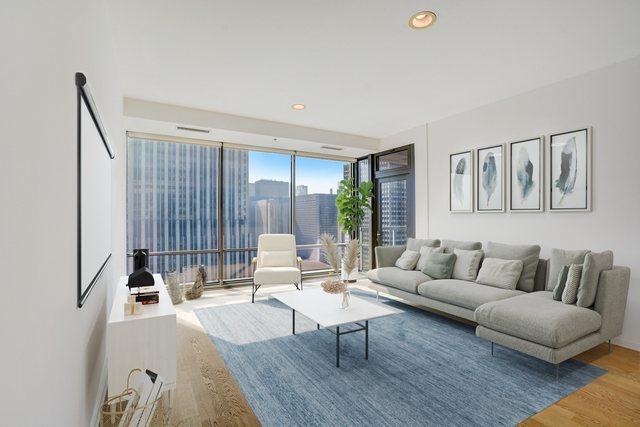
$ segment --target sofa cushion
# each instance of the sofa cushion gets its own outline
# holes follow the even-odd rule
[[[429,256],[433,253],[443,253],[443,247],[434,247],[424,246],[420,248],[420,256],[416,265],[415,270],[422,271],[426,267]]]
[[[600,273],[605,270],[610,270],[613,266],[613,255],[612,251],[606,251],[601,253],[588,253],[585,257],[581,280],[578,291],[576,304],[580,307],[591,307],[595,302]]]
[[[553,290],[557,284],[558,278],[561,271],[564,266],[568,266],[572,264],[583,264],[585,256],[590,251],[586,250],[566,250],[553,248],[551,251],[551,255],[549,259],[549,272],[546,286],[546,290]]]
[[[421,271],[434,279],[450,279],[452,274],[456,256],[455,254],[433,253],[428,257],[425,268]]]
[[[423,296],[442,302],[473,310],[485,303],[509,298],[523,294],[522,291],[503,289],[482,285],[472,282],[454,279],[447,279],[443,280],[434,280],[420,284],[418,287],[418,293]]]
[[[475,312],[475,320],[479,324],[493,330],[552,348],[560,348],[580,338],[598,330],[601,325],[601,316],[594,310],[565,304],[553,300],[551,291],[539,291],[541,292],[526,293],[507,300],[491,302],[480,306]]]
[[[404,270],[413,270],[418,262],[420,256],[419,252],[409,250],[405,250],[399,258],[395,261],[395,266]]]
[[[563,266],[559,274],[558,278],[557,283],[553,290],[553,299],[557,301],[562,301],[562,295],[564,291],[566,283],[568,276],[569,266]]]
[[[395,267],[383,267],[368,271],[367,276],[371,281],[413,293],[417,293],[417,287],[420,284],[433,279],[419,271],[409,270],[405,270]]]
[[[484,253],[482,250],[465,250],[454,247],[453,252],[456,256],[456,260],[453,268],[452,278],[457,279],[471,281],[475,281]]]
[[[441,245],[444,249],[444,253],[452,253],[455,248],[466,250],[477,250],[482,249],[482,243],[480,242],[465,241],[449,240],[442,240]]]
[[[507,260],[495,258],[486,258],[483,263],[477,276],[476,282],[480,284],[497,287],[505,289],[515,290],[523,268],[523,264],[521,260]]]
[[[485,258],[497,258],[509,260],[521,260],[523,263],[523,269],[517,284],[516,289],[531,293],[534,289],[534,279],[536,272],[541,248],[537,245],[514,245],[491,242],[488,242],[485,251]]]
[[[411,237],[407,239],[406,248],[413,251],[420,251],[420,248],[424,246],[431,247],[440,247],[440,239],[416,239]]]

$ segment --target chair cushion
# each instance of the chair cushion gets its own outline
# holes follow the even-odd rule
[[[291,267],[294,256],[292,251],[269,251],[265,250],[261,252],[260,262],[259,267]]]
[[[488,242],[485,251],[485,258],[497,258],[509,260],[521,260],[523,263],[523,268],[516,289],[531,292],[534,290],[534,279],[536,272],[541,248],[537,245],[514,245],[491,242]]]
[[[424,283],[418,286],[418,293],[429,298],[446,303],[473,310],[485,303],[509,298],[523,294],[522,291],[502,289],[483,285],[472,282],[454,279],[447,279],[443,280],[435,280]]]
[[[598,330],[601,325],[601,317],[595,310],[564,304],[559,301],[554,301],[550,291],[541,291],[521,295],[507,300],[491,302],[480,306],[475,312],[475,319],[477,323],[493,330],[552,348],[560,348],[575,341],[580,338]]]
[[[367,272],[367,276],[371,281],[406,291],[406,292],[417,293],[418,285],[433,279],[419,271],[411,270],[407,271],[396,267],[381,267],[383,268],[374,269]]]
[[[301,273],[299,269],[295,267],[260,267],[255,270],[254,277],[254,282],[259,285],[266,284],[278,284],[301,283]]]

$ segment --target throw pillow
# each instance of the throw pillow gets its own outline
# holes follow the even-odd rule
[[[523,262],[520,260],[511,260],[492,258],[485,258],[475,281],[480,284],[506,289],[515,290],[519,279],[523,270]]]
[[[395,266],[404,270],[413,270],[415,267],[420,256],[420,252],[409,250],[405,250],[400,257],[395,261]]]
[[[482,248],[482,243],[480,242],[463,241],[451,240],[442,240],[441,245],[444,249],[444,253],[454,253],[455,248],[466,250],[478,250]]]
[[[293,255],[291,251],[262,251],[260,261],[260,267],[277,267],[292,266]]]
[[[452,274],[456,258],[456,255],[452,254],[436,253],[432,253],[429,257],[426,265],[422,272],[434,279],[450,279]]]
[[[476,279],[478,272],[484,253],[482,250],[467,250],[455,248],[454,247],[453,252],[456,256],[452,277],[454,279],[473,281]]]
[[[537,269],[540,252],[540,246],[536,245],[514,245],[491,242],[488,243],[484,253],[487,258],[497,258],[507,260],[521,260],[523,264],[523,269],[517,284],[516,289],[528,292],[534,291],[534,279]]]
[[[546,290],[552,290],[556,287],[558,278],[561,271],[564,266],[569,266],[572,264],[583,264],[586,254],[590,251],[586,250],[566,250],[553,248],[551,251],[551,255],[549,261],[549,272],[546,286]]]
[[[572,264],[569,268],[566,282],[564,290],[562,294],[562,302],[566,304],[575,304],[577,299],[578,288],[580,284],[583,266],[578,264]]]
[[[433,253],[443,253],[444,248],[440,247],[434,247],[424,246],[419,249],[420,256],[415,269],[421,271],[426,267],[429,256]]]
[[[606,251],[601,253],[588,253],[585,257],[583,269],[577,296],[577,306],[582,307],[591,307],[595,301],[600,273],[605,270],[613,269],[613,255],[612,251]]]
[[[556,281],[556,285],[553,290],[553,299],[557,301],[561,301],[563,292],[564,291],[568,275],[569,266],[564,265],[562,268],[558,276]]]
[[[418,252],[422,246],[434,247],[440,247],[440,239],[417,239],[409,237],[406,243],[406,249]]]

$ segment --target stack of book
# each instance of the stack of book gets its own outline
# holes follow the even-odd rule
[[[135,302],[139,302],[144,305],[151,304],[155,304],[159,302],[159,293],[155,286],[145,286],[143,287],[134,287],[130,288],[130,294],[135,297]]]

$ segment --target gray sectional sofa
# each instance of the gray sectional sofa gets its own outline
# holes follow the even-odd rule
[[[548,261],[538,258],[537,265],[530,263],[533,285],[519,282],[515,290],[492,287],[465,280],[451,279],[436,280],[416,270],[403,270],[395,266],[395,262],[405,250],[419,251],[422,246],[438,247],[443,245],[445,253],[451,253],[455,249],[478,250],[483,246],[480,242],[444,241],[409,238],[406,246],[375,247],[377,268],[366,272],[373,290],[386,293],[415,304],[477,323],[476,335],[490,341],[505,346],[558,365],[562,362],[601,343],[609,341],[621,333],[630,277],[630,268],[618,266],[602,272],[599,277],[595,303],[590,309],[563,303],[552,298],[553,281],[547,277]],[[518,254],[526,246],[515,246],[492,244],[501,249],[505,259]],[[535,245],[529,255],[537,250],[538,257],[540,248]]]

